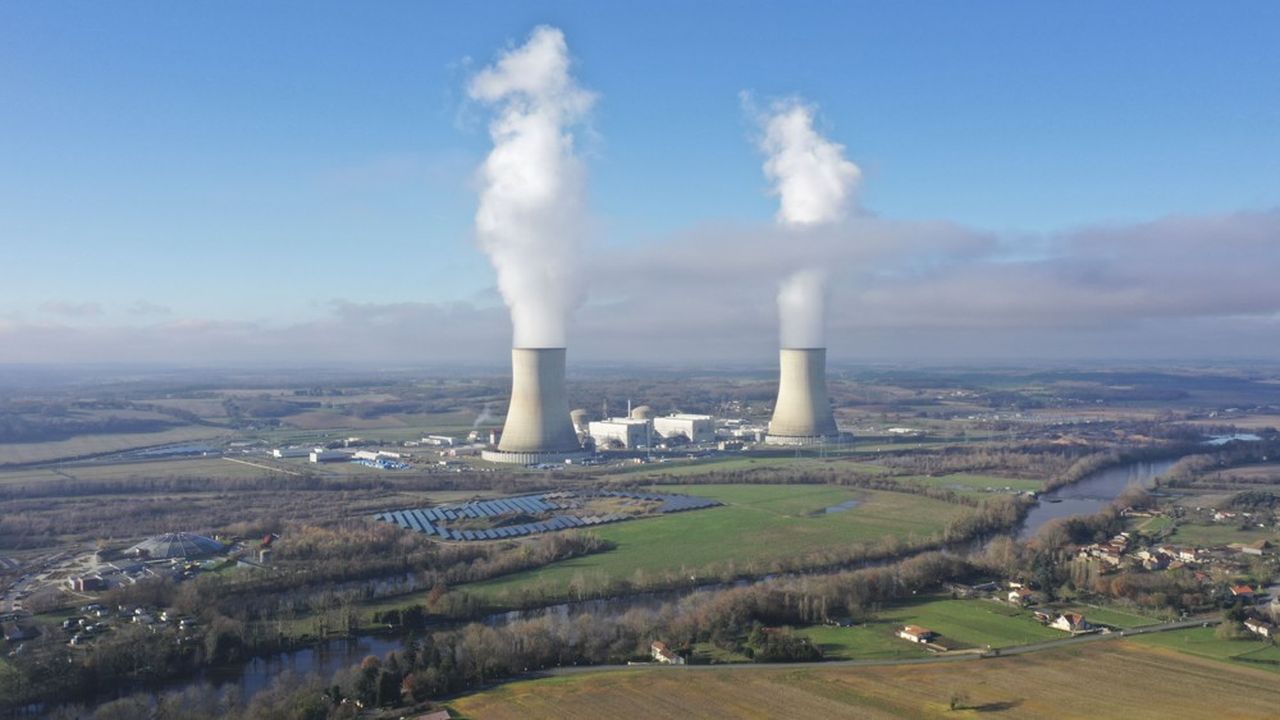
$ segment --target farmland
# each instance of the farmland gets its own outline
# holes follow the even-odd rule
[[[24,443],[8,443],[0,446],[0,465],[44,462],[58,459],[99,455],[164,444],[215,440],[225,438],[229,433],[222,429],[198,426],[186,426],[159,432],[87,435],[64,440]]]
[[[515,683],[459,699],[451,707],[464,718],[508,719],[629,717],[666,718],[695,717],[771,718],[775,717],[938,718],[978,716],[992,712],[1008,718],[1187,718],[1220,717],[1226,707],[1235,718],[1271,718],[1280,702],[1280,688],[1266,672],[1122,641],[1096,644],[1012,658],[949,663],[923,666],[853,667],[649,669],[578,675]],[[949,701],[957,691],[963,692],[960,711],[949,712]]]
[[[1216,524],[1212,525],[1184,523],[1179,525],[1170,539],[1175,542],[1189,545],[1210,546],[1225,545],[1233,543],[1251,543],[1265,539],[1274,542],[1280,539],[1273,530],[1255,528],[1244,530],[1233,524]]]
[[[667,574],[705,576],[750,563],[769,563],[842,546],[880,542],[887,536],[894,538],[924,537],[941,529],[947,521],[965,511],[963,507],[915,495],[811,485],[706,485],[681,487],[681,492],[715,498],[726,506],[602,527],[597,532],[602,538],[617,544],[613,551],[557,563],[536,572],[520,573],[465,588],[497,606],[514,602],[522,590],[536,588],[545,595],[568,596],[571,581],[577,584]],[[851,500],[859,501],[857,506],[843,512],[825,513],[824,509]]]
[[[1280,673],[1280,656],[1274,646],[1267,642],[1253,639],[1231,640],[1219,638],[1213,628],[1194,628],[1175,632],[1146,635],[1134,640],[1148,646],[1163,648],[1200,657],[1239,664],[1248,663],[1250,667],[1262,668]],[[1258,663],[1265,659],[1270,663]]]
[[[1026,644],[1041,640],[1061,639],[1064,633],[1044,626],[1035,620],[1031,611],[988,600],[958,600],[934,598],[896,606],[879,614],[878,620],[893,627],[909,624],[924,626],[941,634],[944,638],[969,647],[1005,647]]]

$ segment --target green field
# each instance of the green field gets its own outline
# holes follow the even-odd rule
[[[1171,542],[1203,546],[1215,546],[1236,543],[1252,543],[1265,538],[1274,542],[1280,540],[1280,536],[1272,530],[1262,529],[1241,530],[1234,524],[1222,524],[1206,525],[1183,523],[1178,526],[1171,538]]]
[[[1110,608],[1100,608],[1089,606],[1077,606],[1068,609],[1084,615],[1089,622],[1127,629],[1156,624],[1162,620]]]
[[[1034,617],[1032,611],[989,600],[962,600],[931,598],[889,608],[879,613],[877,620],[890,625],[890,632],[898,626],[909,624],[920,625],[941,634],[945,638],[970,647],[1007,647],[1067,637],[1066,633],[1043,626]]]
[[[538,588],[540,593],[569,598],[571,582],[577,588],[597,587],[612,579],[650,581],[659,579],[714,578],[721,573],[745,571],[749,562],[767,564],[858,544],[879,542],[887,536],[902,538],[928,536],[965,511],[964,507],[915,495],[850,489],[819,485],[704,485],[672,487],[663,485],[663,490],[713,497],[726,506],[604,526],[594,532],[618,546],[609,552],[565,561],[542,568],[465,586],[467,590],[500,607],[517,603],[522,590]],[[855,498],[861,502],[851,510],[825,515],[824,509]]]
[[[797,630],[797,634],[808,638],[823,651],[825,660],[884,659],[923,657],[931,653],[917,643],[910,643],[894,635],[900,624],[881,620],[847,628],[816,626]]]
[[[1166,516],[1158,516],[1149,518],[1141,518],[1136,522],[1132,524],[1133,529],[1150,534],[1158,533],[1167,529],[1173,525],[1173,520]]]
[[[1246,658],[1255,660],[1268,659],[1280,659],[1276,657],[1280,652],[1268,642],[1260,640],[1226,640],[1218,638],[1214,627],[1208,627],[1145,635],[1134,638],[1135,642],[1147,645],[1171,649],[1183,653],[1280,672],[1280,664],[1274,665],[1255,662],[1247,662]]]

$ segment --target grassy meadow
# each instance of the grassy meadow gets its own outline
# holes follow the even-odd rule
[[[937,531],[967,508],[920,496],[817,485],[696,485],[662,489],[715,498],[725,506],[600,527],[595,533],[617,545],[614,550],[464,587],[497,607],[516,601],[521,590],[535,587],[545,594],[569,596],[571,582],[592,584],[614,578],[629,579],[668,575],[712,578],[719,570],[748,563],[781,561],[838,546],[880,542],[885,538],[923,537]],[[848,511],[827,514],[825,508],[856,499],[859,504]]]

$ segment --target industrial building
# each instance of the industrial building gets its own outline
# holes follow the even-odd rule
[[[338,450],[334,450],[317,447],[312,450],[309,454],[309,461],[313,463],[334,462],[343,462],[350,461],[352,457],[349,453]]]
[[[485,451],[482,456],[485,460],[504,463],[537,464],[583,458],[589,454],[583,450],[571,419],[565,385],[566,348],[512,348],[512,394],[501,437],[496,450]]]
[[[272,451],[273,458],[287,458],[308,457],[311,452],[311,448],[299,447],[289,447],[285,448],[277,448]]]
[[[713,441],[715,437],[714,419],[711,415],[688,414],[674,414],[669,416],[656,418],[652,420],[655,433],[665,439],[683,437],[689,441],[696,443]]]
[[[826,348],[782,348],[780,352],[780,381],[774,411],[765,443],[776,445],[810,445],[836,441],[839,435],[828,396],[825,376]]]
[[[403,454],[398,452],[380,450],[376,451],[361,450],[352,454],[351,458],[357,460],[364,460],[375,461],[387,459],[399,460]]]
[[[211,538],[188,532],[177,532],[151,537],[127,549],[128,554],[149,559],[166,559],[196,557],[224,552],[225,546]]]
[[[589,423],[588,430],[590,436],[594,441],[597,448],[619,447],[629,449],[648,446],[652,430],[650,421],[646,419],[628,418],[612,418],[601,421],[593,421]]]

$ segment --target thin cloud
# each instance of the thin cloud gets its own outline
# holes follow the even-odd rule
[[[61,316],[69,318],[85,318],[103,315],[103,310],[100,304],[96,302],[74,302],[53,300],[43,303],[40,307],[41,311],[48,314]]]
[[[165,315],[170,314],[173,310],[168,306],[140,299],[129,305],[128,312],[132,315],[144,316]]]

